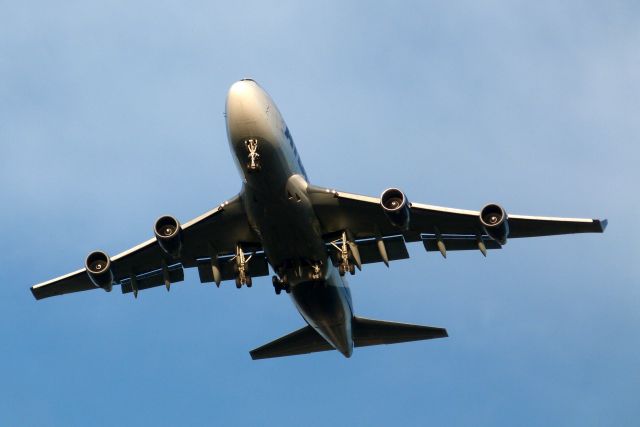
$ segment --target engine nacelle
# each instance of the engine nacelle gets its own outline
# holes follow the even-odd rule
[[[508,216],[505,210],[500,206],[496,204],[487,204],[480,212],[480,221],[486,233],[495,241],[502,245],[506,244],[509,233]]]
[[[111,262],[109,256],[105,253],[101,251],[93,251],[87,257],[85,263],[85,267],[88,275],[91,281],[95,286],[103,289],[108,292],[111,291],[114,279],[113,273],[111,269]]]
[[[389,188],[383,192],[380,198],[382,207],[385,213],[393,225],[402,229],[407,229],[410,221],[410,204],[404,193],[398,189],[394,188]]]
[[[160,246],[164,252],[175,258],[179,257],[182,246],[182,229],[178,220],[171,216],[166,215],[159,218],[154,225],[154,234]]]

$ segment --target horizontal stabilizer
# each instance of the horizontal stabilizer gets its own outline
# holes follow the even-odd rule
[[[335,349],[310,326],[307,326],[300,329],[249,352],[253,360],[279,357],[303,354],[324,351]]]
[[[393,322],[355,317],[353,320],[353,338],[355,347],[359,347],[384,344],[390,344],[413,341],[448,337],[446,329],[419,325]]]
[[[359,347],[384,344],[389,344],[447,337],[448,335],[446,329],[426,326],[353,317],[352,326],[354,346]],[[311,327],[307,326],[251,351],[250,354],[253,360],[304,354],[335,349]]]

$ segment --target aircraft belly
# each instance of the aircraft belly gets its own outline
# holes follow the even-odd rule
[[[306,193],[306,183],[300,175],[291,175],[284,182],[273,176],[264,178],[260,185],[252,185],[248,182],[245,188],[245,206],[249,220],[262,239],[262,244],[270,264],[277,271],[283,267],[289,280],[292,300],[305,321],[335,348],[348,358],[352,353],[353,345],[351,322],[353,316],[350,293],[347,285],[329,259],[318,220]],[[323,276],[318,280],[310,280],[306,271],[299,272],[304,265],[307,269],[310,262],[319,262],[322,266]],[[272,180],[272,185],[263,185],[268,179]]]
[[[329,275],[326,280],[301,282],[292,286],[291,297],[298,310],[308,324],[312,327],[335,348],[349,358],[353,349],[352,326],[353,311],[351,305],[349,289],[338,274],[336,269],[331,266]]]
[[[261,237],[263,246],[269,261],[274,268],[287,264],[314,261],[327,262],[327,253],[321,234],[320,226],[312,206],[296,177],[299,176],[295,175],[286,180],[270,178],[273,182],[269,187],[248,185],[245,189],[245,205],[249,220]]]
[[[288,129],[272,101],[251,83],[241,83],[231,89],[227,104],[227,121],[229,141],[238,166],[244,179],[243,200],[249,223],[261,239],[268,261],[281,278],[285,276],[290,287],[292,300],[307,323],[335,348],[348,357],[352,354],[353,344],[351,325],[353,316],[350,293],[347,285],[329,259],[320,224],[307,193],[306,174]],[[318,266],[321,273],[317,275]]]

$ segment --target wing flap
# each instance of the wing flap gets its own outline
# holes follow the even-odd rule
[[[162,269],[139,275],[136,275],[136,287],[138,291],[165,285]],[[167,267],[169,281],[171,284],[183,281],[184,279],[184,270],[181,264],[177,264]],[[133,292],[133,286],[130,278],[121,281],[121,290],[123,294]]]
[[[387,237],[382,239],[383,240],[389,261],[391,261],[410,258],[402,235]],[[374,238],[362,241],[357,241],[358,247],[363,263],[373,263],[382,262],[383,260],[377,245],[377,242]]]
[[[269,275],[268,265],[265,253],[261,251],[251,255],[251,258],[248,263],[248,274],[252,277],[259,277]],[[222,281],[232,280],[236,278],[235,264],[231,256],[218,257],[218,265],[220,269],[221,277]],[[200,281],[202,283],[207,283],[214,282],[211,260],[211,258],[201,258],[197,260],[197,264]]]
[[[356,240],[362,263],[365,264],[383,262],[383,259],[380,253],[376,239],[371,238]],[[408,259],[409,256],[404,239],[402,235],[395,235],[397,236],[384,237],[383,240],[389,261]],[[328,245],[329,253],[334,265],[337,265],[339,257],[337,249],[331,245]]]
[[[447,251],[474,250],[479,250],[478,243],[478,238],[475,236],[442,236],[441,239],[444,244]],[[425,249],[430,252],[438,252],[439,250],[437,245],[438,239],[435,235],[424,235],[422,238]],[[488,249],[501,249],[502,247],[500,244],[489,238],[483,238],[483,242],[487,250]]]

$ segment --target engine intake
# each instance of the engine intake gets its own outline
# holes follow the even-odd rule
[[[103,289],[108,292],[111,291],[114,279],[113,273],[111,269],[111,261],[108,255],[101,251],[93,251],[87,257],[85,263],[85,267],[88,275],[91,281],[95,286]]]
[[[171,216],[166,215],[159,218],[154,225],[154,233],[157,241],[164,252],[175,258],[179,257],[182,246],[182,229],[178,220]]]
[[[495,241],[502,245],[506,244],[509,233],[508,216],[505,210],[500,206],[496,204],[487,204],[480,212],[480,221],[486,233]]]
[[[389,188],[382,193],[380,200],[381,205],[385,213],[393,225],[402,229],[407,229],[410,221],[410,211],[409,206],[410,204],[404,193],[398,189],[394,188]]]

